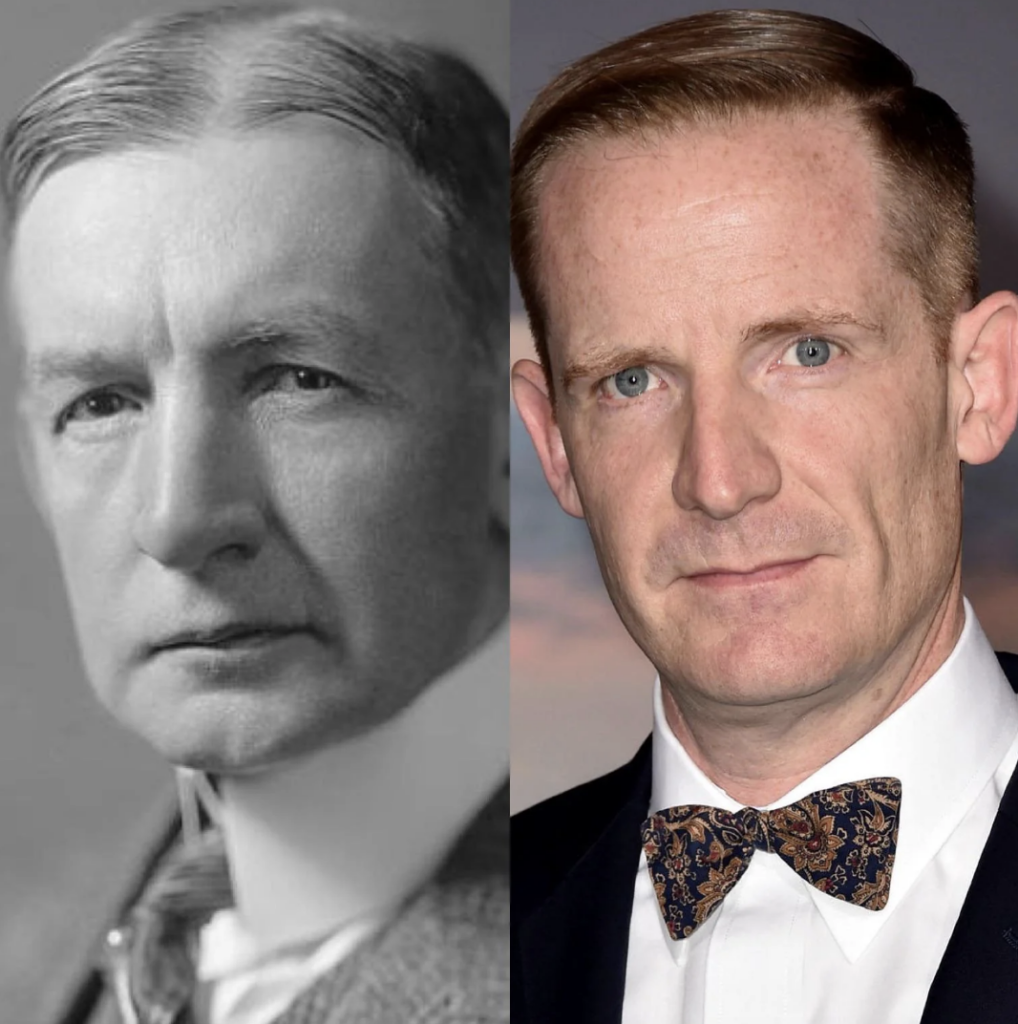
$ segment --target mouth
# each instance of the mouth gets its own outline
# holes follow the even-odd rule
[[[701,586],[720,587],[742,586],[772,582],[788,578],[798,573],[812,562],[815,556],[803,559],[765,563],[748,569],[739,569],[723,567],[713,567],[685,576],[688,581]]]
[[[154,655],[177,651],[206,651],[210,652],[240,650],[264,646],[289,637],[307,632],[306,628],[264,623],[234,623],[218,627],[183,630],[150,646],[150,653]]]

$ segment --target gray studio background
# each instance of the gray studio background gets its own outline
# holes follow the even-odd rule
[[[627,761],[650,726],[649,693],[655,674],[621,630],[604,597],[583,524],[565,517],[550,496],[515,410],[511,426],[513,465],[513,590],[512,761],[514,810]],[[785,6],[831,17],[870,32],[912,64],[922,85],[944,95],[969,125],[976,155],[984,293],[1000,288],[1018,289],[1018,65],[1018,5],[1011,0],[892,0],[800,0],[784,3],[745,3],[749,7]],[[568,61],[657,22],[707,9],[739,5],[677,0],[511,0],[511,109],[514,129],[538,89]],[[992,641],[998,648],[1018,649],[1018,443],[1014,439],[998,462],[966,472],[966,588]],[[513,291],[513,354],[526,354],[521,302]]]
[[[93,704],[78,661],[55,558],[20,483],[13,433],[15,365],[7,336],[0,339],[0,1020],[14,1024],[33,1024],[51,1019],[63,979],[80,964],[80,956],[102,922],[103,909],[170,792],[169,770],[139,741],[121,731]],[[113,0],[6,0],[0,9],[0,121],[5,123],[30,94],[106,35],[142,14],[203,5],[200,0],[177,2]],[[505,101],[508,97],[509,0],[345,0],[335,5],[364,19],[460,51],[487,77]]]

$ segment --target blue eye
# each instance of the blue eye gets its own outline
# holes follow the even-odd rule
[[[805,367],[819,367],[829,362],[832,356],[832,344],[825,340],[813,337],[806,337],[791,345],[785,355],[792,354],[791,364]]]
[[[650,389],[655,376],[645,367],[639,366],[625,368],[612,376],[605,379],[604,385],[609,396],[630,399],[639,397]]]

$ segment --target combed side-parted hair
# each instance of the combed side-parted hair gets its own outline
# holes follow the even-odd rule
[[[946,359],[950,328],[958,312],[976,300],[978,289],[978,261],[973,199],[974,177],[972,151],[964,124],[944,99],[916,85],[912,69],[897,55],[871,37],[832,20],[799,12],[731,10],[709,12],[661,24],[615,43],[568,66],[539,93],[523,119],[512,150],[510,216],[511,254],[540,358],[548,373],[547,302],[540,279],[539,199],[545,172],[556,156],[595,137],[632,136],[691,125],[710,127],[753,113],[806,113],[835,110],[855,119],[869,140],[882,179],[890,258],[917,283],[938,342],[938,357]]]
[[[0,178],[10,233],[40,185],[61,166],[94,156],[132,149],[172,146],[212,132],[250,132],[299,114],[329,118],[393,150],[408,163],[423,198],[437,219],[450,301],[468,330],[491,355],[504,337],[508,305],[506,273],[508,177],[506,157],[509,121],[504,107],[476,72],[458,57],[367,28],[335,10],[296,8],[275,2],[223,6],[138,20],[40,90],[8,126],[0,150]]]

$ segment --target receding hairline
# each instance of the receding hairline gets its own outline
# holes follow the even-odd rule
[[[553,154],[583,135],[639,134],[664,123],[684,124],[712,113],[729,119],[750,111],[782,111],[845,103],[872,141],[889,200],[883,203],[893,264],[919,285],[925,317],[935,326],[938,360],[947,360],[952,324],[979,295],[978,256],[974,222],[972,150],[963,121],[943,98],[917,84],[912,68],[872,36],[831,19],[801,12],[768,10],[722,10],[667,21],[607,45],[567,66],[537,94],[521,121],[512,149],[511,254],[541,364],[548,369],[546,285],[542,282],[534,219],[544,166]]]
[[[349,145],[371,149],[387,163],[385,176],[375,176],[373,182],[380,187],[383,182],[404,182],[418,203],[425,232],[415,231],[410,236],[413,242],[418,242],[431,258],[441,255],[441,248],[449,243],[447,225],[433,203],[430,192],[422,186],[421,176],[405,155],[397,149],[335,121],[327,116],[308,112],[300,112],[266,124],[226,127],[213,123],[198,133],[182,135],[174,139],[132,143],[68,160],[53,168],[40,182],[22,207],[18,218],[8,232],[6,277],[10,278],[10,263],[21,225],[40,193],[55,179],[70,171],[107,161],[136,161],[142,171],[147,157],[178,156],[200,158],[203,147],[257,140],[285,142],[288,135],[296,135],[311,139],[320,138],[327,144]],[[323,218],[329,217],[329,209],[324,209]],[[413,222],[418,225],[416,209]],[[394,177],[387,175],[390,166]]]
[[[554,178],[570,166],[582,165],[585,153],[596,153],[599,147],[619,143],[633,146],[634,155],[655,157],[664,145],[683,139],[694,141],[738,135],[744,128],[765,128],[770,123],[821,123],[843,129],[872,172],[872,195],[880,229],[880,252],[888,261],[888,269],[898,271],[902,281],[922,298],[922,286],[914,277],[895,265],[895,257],[902,240],[897,236],[890,212],[899,199],[891,171],[883,160],[872,134],[850,102],[840,99],[822,103],[813,102],[772,108],[749,107],[724,115],[716,115],[661,118],[653,124],[610,128],[600,124],[596,130],[580,133],[549,148],[531,182],[532,205],[530,211],[537,287],[548,322],[546,326],[549,340],[554,336],[552,311],[554,307],[547,290],[545,269],[548,260],[547,197]]]
[[[197,58],[193,88],[207,87],[202,103],[205,109],[195,123],[183,123],[174,131],[162,126],[147,136],[140,125],[125,126],[125,138],[92,152],[63,152],[57,150],[25,179],[25,187],[16,193],[7,212],[8,235],[44,181],[68,165],[112,153],[166,149],[197,142],[209,136],[243,135],[273,128],[305,117],[315,118],[337,131],[351,128],[324,112],[300,110],[262,122],[244,110],[245,87],[252,81],[252,65],[259,56],[270,58],[262,67],[271,67],[271,50],[284,42],[286,31],[321,28],[335,29],[351,39],[364,40],[383,49],[417,48],[421,47],[373,25],[367,25],[338,10],[324,7],[294,7],[284,4],[254,2],[243,21],[204,27],[206,34],[190,56]],[[145,28],[162,20],[159,15],[138,19],[124,32],[112,36],[50,83],[49,88],[92,61],[98,63],[103,56],[142,34]],[[422,189],[425,184],[420,170],[389,140],[358,125],[355,130],[363,137],[386,147],[401,157]]]
[[[38,90],[7,128],[3,149],[3,181],[8,239],[41,183],[64,166],[99,155],[135,149],[164,148],[222,130],[252,131],[306,115],[349,127],[400,157],[435,226],[425,240],[445,269],[442,286],[465,332],[477,340],[470,348],[492,358],[508,301],[504,259],[507,242],[507,168],[504,156],[508,122],[504,105],[466,59],[429,41],[402,37],[332,9],[256,2],[139,18]]]

